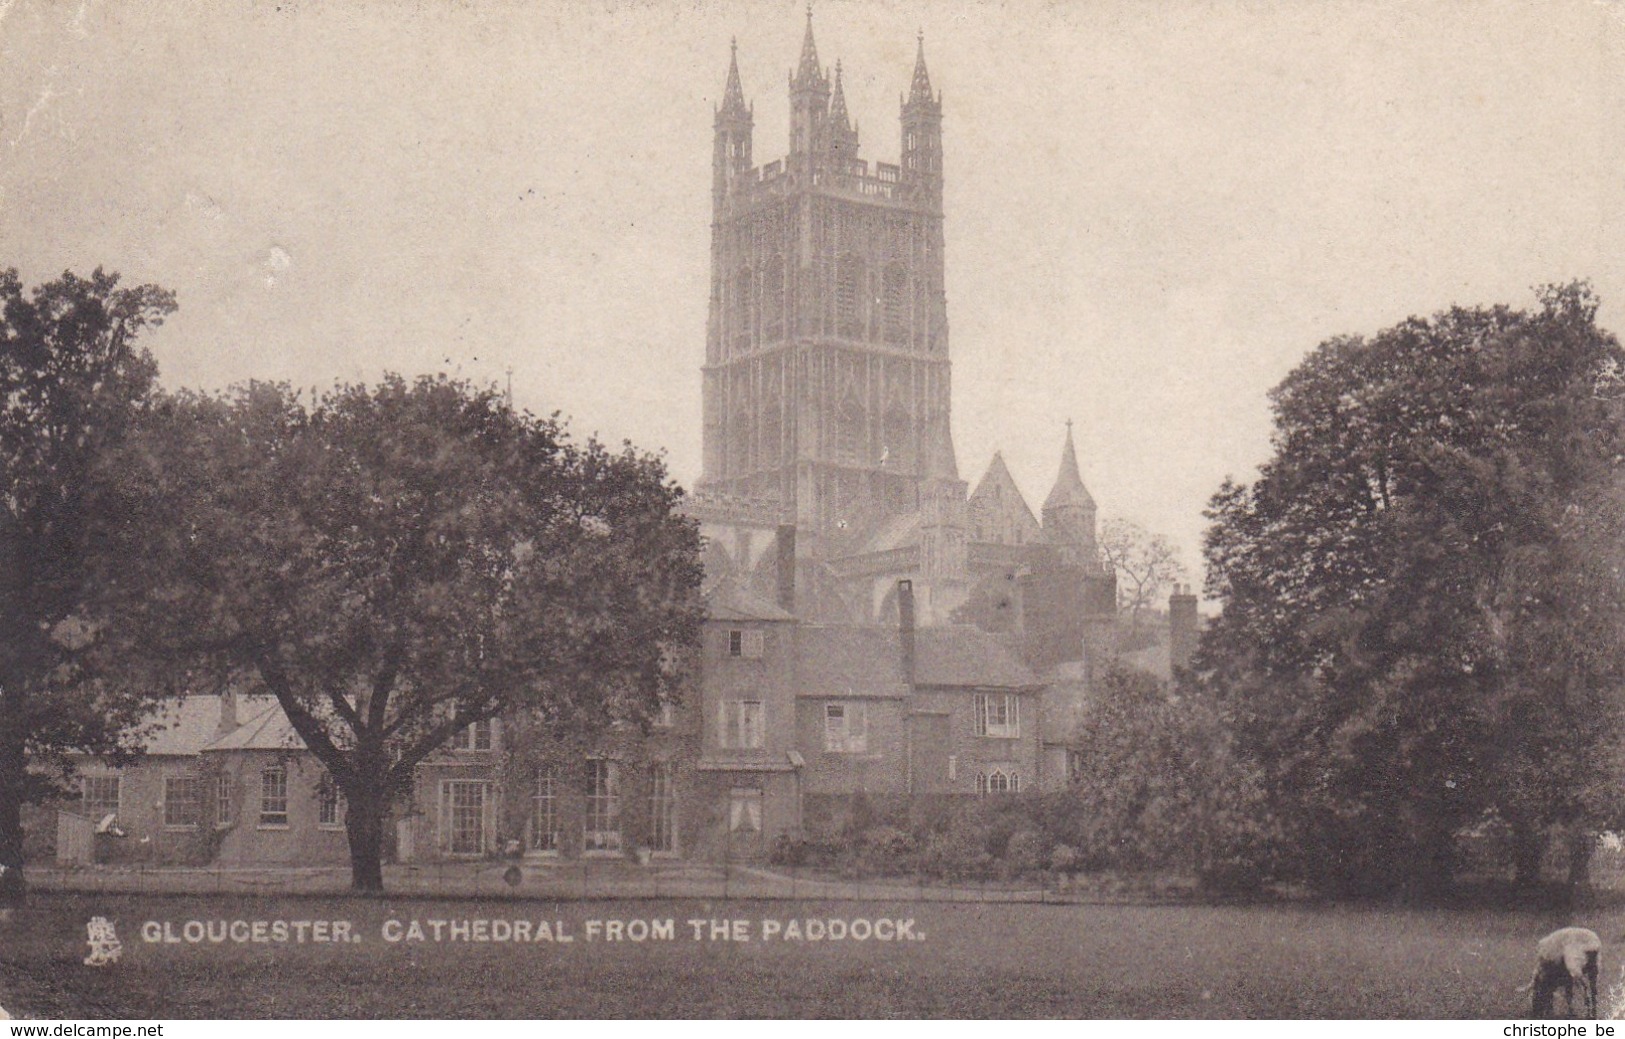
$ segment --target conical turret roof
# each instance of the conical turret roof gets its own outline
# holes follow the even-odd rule
[[[1060,467],[1056,481],[1043,506],[1045,512],[1064,507],[1074,506],[1094,510],[1095,502],[1082,481],[1075,451],[1070,421],[1068,421],[1066,436]]]
[[[829,120],[830,124],[841,132],[850,131],[850,124],[842,81],[842,74],[841,63],[837,60],[834,81]]]
[[[737,40],[730,43],[730,61],[721,108],[724,113],[747,113],[748,109],[743,93],[737,62]]]
[[[812,27],[812,12],[810,2],[807,8],[807,21],[796,78],[798,82],[814,82],[822,78]]]
[[[923,50],[923,31],[917,38],[917,57],[912,79],[909,100],[913,102],[934,100]]]

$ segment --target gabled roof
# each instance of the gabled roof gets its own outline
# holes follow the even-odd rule
[[[973,538],[1003,543],[1008,538],[1012,543],[1021,544],[1042,540],[1042,528],[1008,470],[1000,452],[995,452],[984,475],[969,499],[968,510]]]
[[[868,697],[903,698],[909,689],[903,669],[902,637],[898,630],[885,625],[848,626],[804,626],[798,633],[798,695],[810,697]],[[1006,640],[968,625],[917,629],[915,639],[915,681],[920,686],[1017,689],[1035,688],[1042,684],[1018,659]]]
[[[904,698],[909,690],[903,673],[900,633],[894,628],[883,626],[835,626],[807,625],[797,632],[798,673],[797,678],[797,695],[826,698],[856,697]]]
[[[141,737],[141,745],[148,756],[191,756],[217,735],[220,719],[220,697],[213,695],[197,695],[166,699],[157,704],[142,728],[151,728]]]
[[[222,696],[214,694],[199,694],[162,700],[155,706],[141,726],[140,744],[148,756],[193,756],[220,735]],[[275,699],[267,696],[237,696],[237,717],[243,717],[245,712],[258,713],[275,704]]]
[[[269,703],[256,703],[257,709],[251,714],[243,712],[239,705],[239,716],[249,718],[246,722],[202,747],[203,751],[259,750],[278,751],[305,750],[305,745],[278,703],[272,698]],[[257,701],[268,698],[253,698]]]
[[[1003,638],[969,625],[919,628],[916,638],[916,684],[924,686],[948,686],[1019,689],[1036,687],[1041,684],[1031,671],[1023,665]]]
[[[724,577],[705,596],[707,619],[715,621],[791,621],[795,618],[776,604],[756,594],[730,577]]]

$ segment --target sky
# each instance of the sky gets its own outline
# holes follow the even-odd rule
[[[814,0],[813,21],[821,61],[841,64],[865,159],[898,160],[897,97],[907,89],[919,32],[944,108],[947,286],[953,368],[953,429],[962,476],[974,484],[998,449],[1035,510],[1054,481],[1067,419],[1073,420],[1082,473],[1101,511],[1173,537],[1198,581],[1204,504],[1226,476],[1247,480],[1270,453],[1268,392],[1324,338],[1375,331],[1456,304],[1531,304],[1536,285],[1589,278],[1602,298],[1601,323],[1625,329],[1625,2],[1325,2]],[[176,290],[180,311],[146,338],[168,386],[219,388],[254,377],[312,386],[441,371],[512,388],[518,406],[567,415],[574,431],[666,452],[673,476],[690,486],[700,471],[700,371],[705,343],[712,112],[723,87],[732,37],[756,123],[755,160],[780,158],[787,148],[787,82],[807,20],[802,2],[248,0],[208,5],[90,0],[0,0],[0,263],[34,282],[99,266]]]

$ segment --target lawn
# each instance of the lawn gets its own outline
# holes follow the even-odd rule
[[[1535,939],[1569,920],[1532,912],[1420,911],[1340,907],[1148,907],[880,902],[637,900],[576,902],[41,894],[0,927],[0,1004],[18,1016],[88,1018],[308,1017],[415,1018],[701,1017],[1504,1018],[1527,1014],[1527,995],[1515,990],[1528,978]],[[95,915],[113,920],[123,946],[120,962],[102,968],[86,966],[86,922]],[[1621,935],[1618,911],[1579,919],[1611,941]],[[1604,988],[1619,978],[1623,949],[1604,947]],[[287,942],[267,922],[255,942],[254,921],[287,921]],[[161,939],[166,921],[176,941],[146,942],[142,931]],[[343,921],[322,930],[298,921]],[[415,920],[425,940],[411,939]]]

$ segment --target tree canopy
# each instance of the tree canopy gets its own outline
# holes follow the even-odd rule
[[[444,378],[388,378],[375,387],[341,386],[309,403],[285,386],[257,383],[223,396],[182,394],[162,400],[116,462],[116,489],[105,514],[119,519],[105,531],[123,561],[107,573],[97,615],[104,650],[163,674],[182,664],[223,675],[248,674],[272,694],[345,797],[355,887],[381,889],[380,846],[387,809],[411,787],[415,767],[466,726],[517,709],[565,730],[604,731],[617,722],[642,723],[674,692],[700,623],[698,529],[673,510],[681,494],[658,457],[571,440],[558,421],[515,412],[494,392]]]
[[[1596,780],[1611,775],[1620,728],[1622,598],[1619,343],[1595,324],[1597,301],[1583,284],[1544,289],[1537,309],[1455,308],[1425,320],[1413,318],[1369,337],[1328,339],[1274,390],[1274,454],[1251,485],[1227,482],[1212,501],[1205,547],[1209,595],[1224,603],[1198,657],[1244,751],[1257,762],[1306,874],[1331,888],[1375,890],[1439,886],[1452,878],[1456,832],[1491,817],[1512,827],[1523,868],[1536,861],[1553,827],[1593,828],[1613,817],[1615,796],[1602,796]]]
[[[74,651],[82,640],[75,622],[96,551],[87,504],[99,458],[122,442],[153,389],[157,366],[137,339],[175,309],[174,295],[153,285],[120,288],[118,276],[98,269],[87,279],[69,273],[27,291],[15,270],[0,271],[0,899],[20,896],[23,873],[20,807],[52,789],[46,771],[27,768],[65,750],[110,751],[140,711],[139,696],[110,696],[78,669]]]
[[[1137,630],[1142,611],[1154,609],[1185,573],[1177,548],[1166,536],[1149,532],[1134,522],[1120,518],[1112,518],[1103,523],[1098,539],[1101,555],[1117,575],[1118,609],[1129,614],[1131,626]]]

